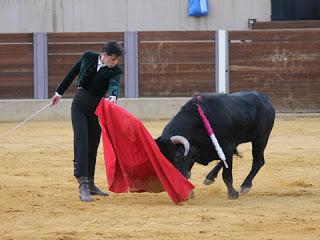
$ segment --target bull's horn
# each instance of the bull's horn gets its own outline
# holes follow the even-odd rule
[[[190,145],[188,141],[185,137],[181,136],[177,136],[179,135],[175,136],[172,136],[170,139],[173,144],[181,144],[183,145],[185,149],[184,156],[188,156],[187,155],[190,149]]]

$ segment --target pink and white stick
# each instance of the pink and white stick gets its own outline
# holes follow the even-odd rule
[[[221,147],[220,146],[218,141],[217,138],[216,138],[212,128],[201,107],[199,104],[195,104],[197,105],[198,112],[201,118],[208,133],[211,139],[216,151],[217,151],[218,155],[223,162],[226,168],[228,168],[228,164],[227,164],[225,155]]]

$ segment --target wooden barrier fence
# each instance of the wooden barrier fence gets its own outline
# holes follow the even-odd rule
[[[215,36],[214,32],[205,32],[139,32],[139,88],[141,97],[181,97],[190,96],[204,92],[215,92],[215,47],[214,42]]]
[[[33,74],[34,69],[33,66],[33,33],[19,33],[15,34],[0,34],[0,99],[15,98],[33,98],[34,89]]]
[[[255,89],[267,93],[276,106],[278,111],[294,111],[313,112],[320,111],[320,30],[310,30],[296,29],[294,30],[275,30],[233,31],[229,32],[230,48],[230,56],[229,60],[230,64],[230,92],[248,89]]]
[[[302,20],[298,21],[258,21],[254,23],[253,22],[252,29],[258,30],[257,29],[303,29],[316,28],[320,28],[320,20]]]
[[[229,31],[229,86],[230,92],[245,90],[255,90],[267,92],[278,111],[285,112],[295,111],[308,112],[320,112],[320,29],[309,29],[254,30],[246,31]],[[211,31],[195,32],[188,31],[184,32],[138,32],[138,84],[140,97],[187,97],[204,92],[215,92],[215,32]],[[33,98],[34,83],[33,78],[34,70],[33,57],[33,34],[0,34],[0,99],[19,98]],[[117,40],[124,44],[124,33],[48,33],[48,97],[51,97],[57,85],[61,81],[72,65],[80,56],[82,52],[88,49],[95,51],[100,51],[103,43],[111,39]],[[75,87],[71,87],[64,96],[71,97],[74,93]],[[121,98],[125,96],[124,78],[122,80]],[[121,64],[124,69],[124,60]]]

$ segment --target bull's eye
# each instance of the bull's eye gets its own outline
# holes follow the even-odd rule
[[[176,151],[178,152],[175,152],[175,154],[174,158],[175,162],[177,162],[181,161],[182,156],[180,152]]]

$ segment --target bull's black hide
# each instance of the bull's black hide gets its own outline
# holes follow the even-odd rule
[[[270,133],[274,124],[275,112],[274,108],[265,94],[254,91],[240,92],[229,94],[202,94],[199,103],[205,115],[209,121],[220,144],[226,157],[229,168],[224,168],[222,160],[209,172],[204,183],[208,184],[213,182],[221,168],[223,168],[223,172],[222,176],[228,190],[228,195],[230,199],[238,198],[239,194],[233,187],[232,166],[233,155],[237,152],[237,146],[242,143],[251,142],[253,159],[252,168],[250,172],[243,182],[240,188],[240,192],[248,192],[252,186],[253,179],[259,170],[265,164],[264,155],[264,151],[266,147]],[[172,164],[186,177],[190,174],[194,162],[205,165],[214,160],[219,160],[219,157],[204,126],[201,118],[198,113],[196,103],[198,97],[194,97],[187,102],[165,127],[161,135],[156,141],[161,151]]]

